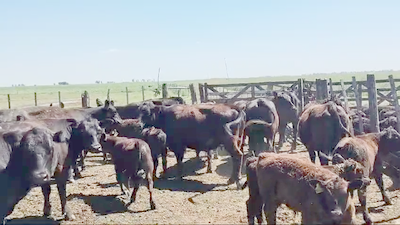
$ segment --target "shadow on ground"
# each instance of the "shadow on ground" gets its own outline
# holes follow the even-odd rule
[[[106,215],[114,213],[120,213],[128,211],[124,204],[121,200],[116,197],[119,195],[106,195],[108,196],[100,195],[90,195],[76,194],[70,196],[71,199],[75,198],[82,199],[86,204],[91,206],[92,210],[96,213],[103,215]]]
[[[17,218],[9,220],[6,221],[6,224],[34,224],[55,225],[60,224],[60,221],[58,220],[54,220],[54,219],[41,216],[42,217],[36,216],[32,216],[28,217],[22,218]]]

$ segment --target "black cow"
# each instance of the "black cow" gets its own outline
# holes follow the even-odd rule
[[[125,106],[117,106],[115,107],[122,119],[135,119],[139,117],[140,116],[140,112],[139,108],[142,103],[151,102],[156,105],[161,105],[168,106],[178,104],[185,104],[184,100],[180,97],[171,97],[169,98],[164,99],[162,98],[145,100],[145,101],[138,103],[131,103]]]
[[[41,121],[25,121],[9,125],[9,129],[18,130],[24,130],[36,127],[43,127],[47,129],[49,128],[54,135],[53,140],[58,143],[53,143],[54,152],[51,163],[52,167],[55,167],[55,171],[51,174],[55,177],[61,201],[62,214],[67,219],[74,219],[74,217],[66,205],[66,184],[69,177],[70,168],[74,165],[78,156],[83,149],[93,149],[100,150],[101,148],[99,140],[101,130],[97,120],[88,118],[82,121],[78,121],[71,119],[49,119]],[[45,200],[44,213],[46,216],[50,215],[50,204],[49,200],[50,190],[50,183],[46,183],[41,186]],[[21,140],[21,135],[17,132],[13,132],[5,137],[18,144],[19,140]],[[10,148],[2,148],[0,151],[10,152]],[[14,205],[30,190],[28,189],[23,194]],[[39,142],[36,146],[40,147],[43,143]],[[8,163],[5,159],[4,163]],[[55,130],[58,132],[54,134]],[[28,166],[26,169],[30,169]]]
[[[247,122],[246,126],[246,130],[245,134],[249,137],[249,149],[254,152],[259,153],[266,150],[271,150],[275,151],[275,136],[278,130],[279,122],[279,117],[274,103],[266,98],[260,98],[248,101],[245,109]],[[267,140],[268,147],[265,147],[264,136]]]
[[[237,182],[239,186],[240,174],[240,156],[244,154],[240,149],[242,143],[245,119],[246,115],[243,111],[231,106],[220,104],[177,105],[167,106],[159,106],[150,102],[140,107],[141,113],[141,118],[147,127],[152,126],[163,130],[167,136],[167,145],[170,150],[174,152],[177,158],[178,172],[178,178],[182,178],[182,162],[185,150],[188,147],[194,149],[198,152],[205,151],[209,153],[207,158],[208,164],[207,172],[211,172],[211,159],[210,150],[217,148],[220,144],[224,144],[226,150],[232,155],[233,167],[232,175],[228,182],[229,183]]]
[[[293,140],[291,148],[292,151],[296,149],[297,141],[297,126],[299,119],[300,110],[299,103],[300,101],[294,93],[287,91],[274,91],[274,97],[273,101],[277,110],[279,117],[279,126],[278,130],[279,134],[279,148],[281,148],[285,139],[285,134],[286,128],[288,123],[292,123],[293,131]]]
[[[10,131],[4,133],[0,133],[0,179],[1,185],[0,190],[2,194],[0,196],[0,220],[4,222],[5,217],[11,213],[14,207],[29,191],[33,187],[49,182],[55,171],[56,164],[53,162],[58,158],[54,148],[53,137],[53,132],[46,128],[38,126],[34,128],[26,127]]]

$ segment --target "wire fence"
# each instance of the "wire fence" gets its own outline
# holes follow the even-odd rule
[[[103,87],[89,88],[89,86],[83,86],[75,85],[55,86],[50,88],[42,87],[33,88],[31,87],[16,87],[0,89],[0,109],[15,108],[23,108],[35,106],[55,106],[62,102],[65,108],[82,107],[82,96],[85,91],[87,91],[89,98],[89,107],[95,107],[97,98],[103,102],[108,97],[114,101],[115,105],[125,105],[134,102],[138,102],[149,99],[161,97],[161,91],[156,84],[145,84],[143,85],[125,85],[103,85]],[[168,84],[168,96],[180,96],[186,101],[190,101],[191,97],[189,89],[186,87],[180,87],[175,84]]]

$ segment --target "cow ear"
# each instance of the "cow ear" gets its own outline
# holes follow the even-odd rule
[[[350,182],[348,186],[348,190],[347,190],[348,192],[365,188],[367,186],[371,183],[371,180],[368,178],[361,178],[363,179],[358,179]]]
[[[320,194],[324,192],[324,189],[321,184],[320,181],[316,180],[311,180],[310,182],[309,180],[309,185],[313,188],[316,194]]]
[[[109,107],[110,103],[111,102],[107,99],[108,100],[105,100],[104,108],[105,106],[105,108]]]
[[[102,133],[100,139],[100,141],[106,141],[107,139],[107,137],[105,133]]]
[[[114,105],[114,101],[112,100],[111,99],[110,103],[113,107]]]
[[[64,143],[68,141],[66,135],[65,136],[64,132],[60,131],[58,132],[56,132],[53,137],[53,141],[59,143]]]
[[[78,124],[78,121],[74,119],[70,118],[71,119],[66,119],[67,122],[71,124],[69,125],[74,128],[76,128]]]
[[[332,162],[333,164],[337,164],[344,163],[346,161],[343,157],[343,156],[337,153],[335,153],[332,158]]]
[[[15,132],[8,132],[3,134],[3,138],[6,142],[12,146],[16,146],[18,145],[20,140],[21,140],[23,135],[22,134],[18,132],[19,133]]]

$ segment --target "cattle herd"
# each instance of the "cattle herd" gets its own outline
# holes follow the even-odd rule
[[[217,156],[217,150],[221,145],[231,157],[232,171],[227,184],[236,184],[238,190],[248,187],[250,198],[242,200],[247,207],[248,224],[261,223],[266,219],[269,225],[275,223],[277,208],[283,203],[296,212],[301,212],[302,223],[343,224],[354,223],[355,214],[354,193],[357,192],[364,220],[368,224],[373,223],[366,205],[366,189],[373,178],[379,187],[385,204],[391,204],[382,179],[383,174],[389,176],[393,182],[389,190],[400,189],[400,152],[396,148],[400,143],[400,134],[395,130],[397,119],[393,109],[389,107],[379,110],[381,132],[373,133],[369,126],[368,109],[358,112],[344,107],[339,100],[333,98],[320,102],[309,102],[301,112],[296,94],[289,91],[275,91],[273,96],[246,101],[242,100],[229,104],[211,102],[189,105],[180,98],[154,99],[122,106],[114,106],[113,101],[97,101],[97,107],[80,109],[66,109],[58,107],[37,107],[0,111],[0,217],[4,224],[16,205],[34,187],[41,187],[44,199],[43,215],[50,216],[51,211],[50,196],[52,181],[56,183],[61,203],[62,216],[66,220],[75,220],[74,213],[67,206],[67,184],[82,177],[81,171],[85,169],[85,157],[89,151],[93,153],[102,153],[105,161],[111,160],[114,165],[116,178],[122,194],[126,196],[126,206],[134,203],[141,180],[148,187],[150,210],[157,209],[157,200],[153,196],[153,179],[164,179],[167,166],[167,152],[173,152],[177,160],[176,179],[182,179],[184,168],[183,159],[186,148],[194,149],[198,158],[201,151],[207,152],[207,173],[212,173],[212,158]],[[280,153],[284,142],[287,124],[292,124],[293,132],[290,152]],[[302,159],[293,154],[297,147],[297,135],[308,150],[310,160]],[[157,174],[158,156],[162,158],[162,172]],[[241,166],[245,166],[247,179],[242,181]],[[362,120],[364,133],[357,129]],[[243,149],[247,142],[248,150]]]

